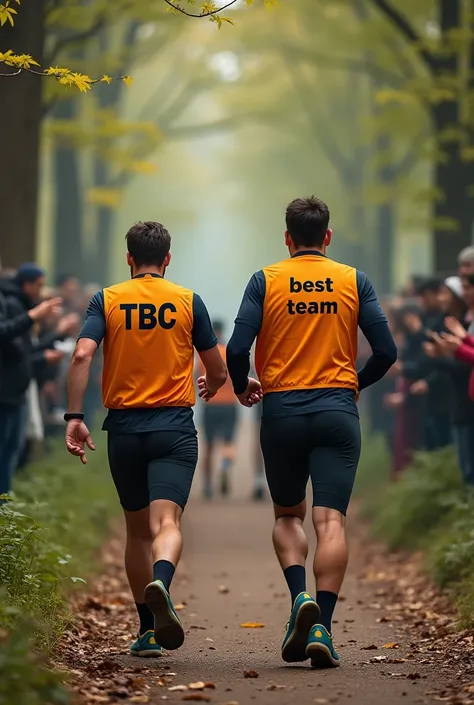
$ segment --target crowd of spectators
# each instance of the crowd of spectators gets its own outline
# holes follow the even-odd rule
[[[463,250],[458,256],[458,272],[448,277],[415,278],[401,295],[384,301],[383,305],[398,347],[398,361],[386,378],[368,392],[367,411],[371,428],[384,434],[392,454],[392,474],[395,479],[411,461],[415,452],[422,450],[431,451],[454,445],[465,484],[474,485],[474,245]]]
[[[99,286],[83,286],[76,277],[62,276],[54,289],[48,289],[44,272],[36,264],[24,264],[16,272],[0,271],[0,495],[10,493],[13,474],[24,467],[31,457],[45,448],[52,437],[62,433],[65,407],[66,377],[67,368],[89,299]],[[100,355],[97,359],[85,400],[85,412],[91,426],[100,406]]]

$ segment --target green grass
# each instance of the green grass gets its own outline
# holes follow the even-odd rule
[[[38,653],[47,658],[52,655],[65,629],[73,619],[67,608],[67,597],[70,590],[82,586],[94,567],[98,549],[107,534],[111,518],[119,509],[103,449],[89,454],[89,462],[85,467],[58,445],[49,458],[33,465],[17,478],[13,500],[0,506],[0,700],[7,702],[6,693],[15,694],[20,686],[25,688],[25,693],[14,701],[27,705],[68,702],[55,674],[48,671],[38,658]],[[31,673],[30,686],[23,667]],[[43,695],[48,690],[48,699]]]
[[[362,458],[356,490],[360,500],[362,515],[368,518],[373,535],[384,540],[390,549],[421,550],[424,556],[426,569],[431,578],[442,588],[450,591],[456,604],[460,610],[463,625],[473,626],[474,622],[474,495],[463,485],[453,449],[449,449],[432,453],[419,453],[398,481],[392,484],[385,469],[388,465],[389,456],[380,439],[368,439]]]

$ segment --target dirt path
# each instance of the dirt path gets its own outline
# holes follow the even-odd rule
[[[175,602],[183,604],[180,614],[187,630],[187,639],[183,648],[156,661],[144,661],[128,657],[126,650],[136,626],[121,566],[121,539],[114,540],[105,554],[105,573],[90,596],[79,598],[74,608],[79,615],[77,631],[65,640],[64,662],[71,668],[83,701],[90,703],[143,702],[176,704],[192,698],[217,704],[272,705],[327,703],[377,705],[427,703],[442,697],[448,682],[474,680],[472,670],[472,635],[452,636],[451,621],[444,613],[445,604],[417,576],[416,565],[393,558],[387,560],[373,546],[364,544],[361,526],[351,520],[352,552],[350,568],[336,615],[335,640],[344,661],[339,669],[322,672],[312,671],[307,664],[297,667],[286,666],[280,659],[280,647],[289,611],[289,598],[271,546],[271,504],[252,504],[245,500],[251,485],[244,457],[236,469],[236,499],[205,504],[195,497],[186,512],[184,568],[171,591]],[[474,703],[466,685],[462,696],[453,696],[452,686],[444,695],[452,703]],[[169,690],[175,686],[187,686],[198,681],[216,686],[198,690]],[[266,625],[260,629],[241,628],[243,622],[257,622]],[[257,673],[259,677],[244,677],[249,670]],[[400,648],[382,648],[394,641]]]

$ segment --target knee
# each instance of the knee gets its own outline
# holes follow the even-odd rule
[[[318,541],[325,540],[331,540],[338,539],[345,536],[345,516],[336,510],[317,507],[313,509],[313,523],[316,533]]]
[[[152,537],[155,538],[159,533],[169,531],[179,531],[180,527],[180,521],[177,516],[169,515],[153,517],[150,524]]]

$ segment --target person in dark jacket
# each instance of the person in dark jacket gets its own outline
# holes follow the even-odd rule
[[[59,313],[60,299],[53,299],[38,304],[44,280],[44,272],[34,264],[24,264],[18,271],[13,279],[0,279],[0,495],[8,493],[11,489],[12,478],[22,444],[22,435],[25,423],[26,394],[33,375],[34,353],[31,331],[33,324],[44,319],[53,313]]]

